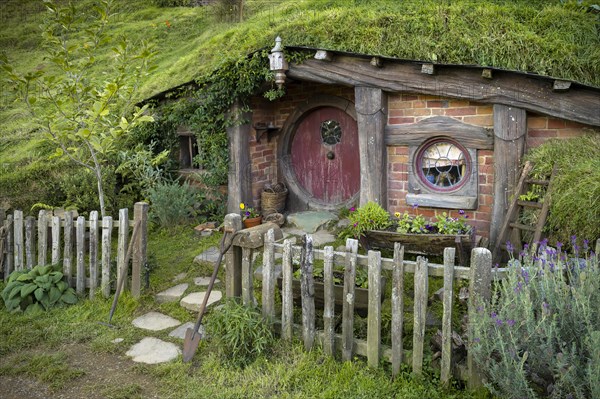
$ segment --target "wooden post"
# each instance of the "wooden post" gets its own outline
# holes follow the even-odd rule
[[[265,319],[273,319],[275,315],[274,284],[275,286],[274,275],[275,257],[274,250],[274,230],[270,229],[265,235],[264,241],[263,262],[262,289],[262,314]]]
[[[387,94],[382,90],[377,88],[356,86],[355,91],[355,96],[360,158],[361,185],[360,190],[360,206],[370,201],[376,202],[386,208],[387,204],[387,148],[385,144],[385,128],[387,124]]]
[[[492,254],[488,249],[482,248],[474,248],[471,253],[471,257],[469,294],[468,311],[470,320],[472,320],[479,302],[489,302],[491,298],[492,260]],[[467,379],[469,388],[473,389],[483,385],[483,377],[475,362],[470,349],[467,353]],[[472,329],[468,328],[468,341],[467,350],[472,346],[474,337]]]
[[[98,278],[98,242],[99,230],[98,211],[91,211],[89,218],[89,277],[90,281],[89,288],[89,298],[93,299],[97,288]]]
[[[419,256],[417,259],[414,278],[414,307],[413,342],[412,365],[414,374],[418,375],[422,374],[424,341],[425,337],[425,329],[427,308],[428,292],[428,262],[426,258]]]
[[[119,215],[117,257],[117,284],[121,284],[120,280],[124,279],[122,286],[121,294],[127,285],[128,265],[124,265],[126,257],[128,246],[129,225],[128,208],[119,209]]]
[[[226,296],[230,298],[235,297],[240,297],[242,294],[242,251],[240,247],[232,245],[225,255],[225,263],[226,273],[225,286]],[[224,226],[225,230],[230,230],[233,235],[238,231],[242,229],[242,223],[240,213],[228,213],[224,219]]]
[[[252,259],[253,249],[244,247],[242,248],[241,265],[241,280],[242,301],[245,306],[255,306],[255,302],[256,300],[254,296]]]
[[[14,216],[10,214],[6,216],[5,225],[7,229],[6,244],[6,254],[4,268],[4,278],[6,282],[10,274],[14,269],[14,230],[13,226],[14,220]]]
[[[324,279],[324,305],[323,320],[324,326],[323,349],[324,353],[330,356],[334,356],[335,350],[335,301],[333,276],[334,260],[334,251],[332,246],[326,246],[324,249],[324,269],[323,273]]]
[[[490,234],[490,247],[494,248],[498,234],[508,208],[509,201],[514,191],[520,173],[521,160],[524,152],[525,138],[527,131],[527,115],[524,109],[497,104],[493,105],[494,132],[494,196]]]
[[[251,130],[250,121],[253,119],[251,113],[242,113],[243,106],[239,100],[235,100],[231,108],[230,112],[232,119],[237,120],[227,130],[229,146],[228,198],[227,201],[227,211],[231,213],[239,212],[239,204],[242,202],[248,202],[252,199],[251,188],[251,165],[249,151],[249,138]],[[248,121],[243,124],[242,121]]]
[[[313,243],[312,236],[306,233],[303,238],[301,257],[301,289],[302,311],[302,333],[304,345],[304,349],[308,351],[312,350],[315,338],[315,314],[314,291],[313,262],[314,264]]]
[[[354,349],[354,329],[353,331],[354,321],[355,282],[357,259],[358,241],[354,239],[347,239],[346,244],[346,255],[345,260],[344,283],[343,302],[342,319],[342,360],[347,361],[352,360]]]
[[[148,236],[147,232],[148,216],[148,211],[149,205],[144,202],[137,202],[134,206],[134,224],[139,223],[138,232],[136,242],[132,242],[131,245],[134,245],[132,257],[132,275],[131,290],[133,298],[139,298],[141,291],[141,280],[142,270],[145,266],[147,261],[147,244]]]
[[[111,250],[111,243],[113,224],[113,220],[111,216],[105,216],[102,220],[102,242],[101,246],[102,258],[102,267],[101,288],[103,296],[106,298],[110,297],[111,288],[110,283]]]
[[[59,264],[61,257],[61,221],[59,216],[53,216],[51,220],[52,243],[51,254],[51,261],[53,265]]]
[[[380,358],[381,332],[381,291],[384,287],[381,287],[381,255],[379,251],[374,251],[370,250],[368,253],[368,282],[369,286],[368,293],[368,315],[367,338],[367,357],[368,365],[372,367],[378,367]]]
[[[86,274],[85,269],[85,262],[84,258],[85,250],[85,218],[82,216],[78,216],[76,224],[76,292],[81,295],[85,289]]]
[[[24,246],[23,225],[24,227],[23,212],[20,210],[15,210],[13,214],[13,218],[14,244],[14,270],[22,270],[24,266]]]
[[[403,327],[404,305],[404,248],[398,241],[394,245],[394,256],[393,261],[391,302],[392,310],[392,330],[391,334],[392,354],[392,376],[398,375],[403,358]]]
[[[63,262],[63,274],[67,277],[67,281],[71,284],[71,280],[73,273],[73,215],[72,211],[67,211],[64,215],[65,219],[64,226],[64,239]]]
[[[452,330],[452,317],[453,295],[454,264],[455,256],[455,248],[444,248],[444,276],[443,299],[442,335],[441,380],[442,384],[448,385],[451,376]]]
[[[286,239],[283,244],[282,269],[282,330],[281,335],[283,339],[291,341],[293,337],[293,304],[292,281],[293,274],[292,253],[292,239]]]
[[[36,260],[36,255],[35,251],[36,247],[35,232],[35,219],[32,215],[25,218],[25,262],[26,268],[30,270],[34,267]]]
[[[46,265],[47,257],[48,225],[45,210],[40,210],[38,216],[38,265]]]

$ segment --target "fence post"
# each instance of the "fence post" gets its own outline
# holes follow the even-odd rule
[[[61,257],[60,250],[61,239],[60,238],[60,216],[53,216],[51,220],[52,241],[51,260],[53,265],[59,263]]]
[[[47,243],[48,227],[46,215],[46,210],[40,210],[38,216],[38,265],[45,266],[47,259]]]
[[[324,353],[330,356],[334,356],[335,352],[335,300],[333,276],[334,256],[334,251],[332,246],[326,246],[324,249],[324,269],[323,273],[324,281],[324,307],[323,318],[324,328],[323,349]]]
[[[90,281],[89,288],[89,298],[93,299],[95,295],[95,290],[97,289],[98,275],[98,231],[99,227],[98,220],[98,211],[91,211],[89,217],[89,277]]]
[[[137,202],[134,206],[134,226],[136,226],[139,222],[137,240],[129,245],[134,245],[132,257],[132,272],[131,293],[134,298],[139,298],[141,291],[141,279],[142,267],[147,263],[147,239],[148,211],[149,205],[144,202]]]
[[[424,341],[428,295],[428,260],[420,255],[417,259],[414,278],[414,307],[413,342],[412,365],[414,374],[418,375],[422,374]]]
[[[488,249],[482,248],[474,248],[471,253],[469,296],[468,308],[469,320],[473,319],[478,302],[482,301],[487,302],[491,300],[491,284],[492,254]],[[483,385],[483,377],[476,365],[471,351],[469,349],[473,342],[473,331],[469,322],[468,334],[467,371],[468,385],[470,389],[476,388]]]
[[[113,225],[113,220],[111,216],[105,216],[102,221],[102,268],[101,288],[103,296],[107,299],[110,295],[111,288],[110,285],[110,274],[111,252],[111,241]]]
[[[315,336],[315,314],[314,291],[313,262],[314,264],[313,242],[311,234],[305,234],[303,238],[301,256],[301,289],[302,311],[302,333],[305,350],[309,351],[313,348]]]
[[[82,216],[78,216],[76,223],[76,292],[80,294],[84,292],[85,288],[85,281],[86,277],[84,256],[85,252],[85,218]]]
[[[4,278],[7,282],[9,274],[13,271],[14,259],[14,249],[13,240],[14,236],[13,221],[13,215],[6,215],[6,220],[4,225],[6,228],[6,254],[4,268]]]
[[[443,298],[442,336],[441,379],[442,384],[449,384],[451,374],[452,334],[452,324],[453,288],[454,270],[455,248],[444,248],[444,275]]]
[[[117,251],[117,286],[123,278],[122,289],[121,294],[127,285],[128,265],[124,265],[128,247],[129,222],[128,211],[127,207],[119,210],[118,244]]]
[[[282,332],[281,334],[283,339],[291,341],[293,337],[293,305],[292,282],[293,273],[292,266],[292,239],[286,239],[283,244],[282,269]]]
[[[14,227],[14,270],[22,270],[24,267],[24,247],[23,226],[24,228],[23,212],[20,210],[15,210],[13,223]]]
[[[253,253],[253,249],[244,247],[242,247],[241,266],[241,281],[242,301],[245,306],[255,306],[254,288],[253,281],[253,270],[252,263]]]
[[[381,330],[381,256],[380,251],[374,251],[370,250],[368,253],[368,315],[367,338],[367,355],[368,365],[372,367],[378,367],[380,358]]]
[[[36,255],[35,251],[36,247],[35,226],[35,219],[32,215],[25,218],[25,262],[27,269],[31,270],[34,266],[36,261]]]
[[[393,277],[391,298],[392,314],[392,330],[391,334],[392,354],[392,375],[395,376],[399,373],[401,364],[403,361],[403,328],[404,306],[404,247],[397,241],[394,245],[393,272]]]
[[[66,211],[64,215],[65,219],[64,226],[64,239],[63,262],[63,271],[70,286],[73,272],[73,211]]]
[[[354,239],[347,239],[346,244],[346,251],[344,278],[343,305],[342,316],[342,360],[347,361],[352,360],[354,348],[354,316],[355,282],[357,259],[358,241]]]
[[[274,265],[275,261],[274,252],[274,229],[269,229],[265,235],[264,240],[263,265],[262,288],[262,314],[264,318],[271,319],[275,317],[274,300]]]
[[[242,279],[241,274],[241,261],[242,256],[240,247],[232,245],[225,255],[226,278],[225,283],[226,289],[225,289],[227,297],[240,297],[242,293],[241,283]],[[241,216],[236,213],[228,213],[224,219],[224,229],[232,231],[231,235],[242,229],[242,225]]]

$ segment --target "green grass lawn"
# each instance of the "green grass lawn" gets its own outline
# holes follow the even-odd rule
[[[309,353],[304,352],[300,343],[287,343],[277,340],[272,350],[243,368],[234,366],[224,358],[210,340],[203,340],[193,362],[185,364],[180,360],[160,365],[145,365],[132,363],[124,355],[128,348],[145,336],[154,336],[182,345],[181,341],[167,337],[167,333],[143,331],[132,326],[133,319],[151,310],[160,311],[184,322],[193,321],[196,315],[175,304],[158,305],[154,300],[155,294],[173,285],[173,276],[186,273],[182,281],[192,283],[194,277],[210,275],[212,264],[198,265],[193,263],[193,257],[209,247],[218,244],[220,235],[200,239],[189,227],[174,231],[153,231],[148,239],[151,264],[150,286],[137,301],[127,294],[121,297],[112,323],[120,328],[110,328],[98,323],[107,320],[112,300],[96,296],[95,300],[83,299],[72,307],[56,309],[38,315],[8,314],[2,306],[0,314],[0,386],[15,381],[26,381],[51,396],[134,398],[138,397],[209,398],[248,398],[252,397],[337,398],[460,398],[483,397],[456,388],[442,389],[431,370],[421,380],[414,380],[406,368],[396,379],[392,379],[388,364],[370,369],[362,358],[343,363],[326,356],[318,348]],[[224,277],[221,270],[219,289],[223,289]],[[123,338],[121,343],[111,342],[117,338]]]

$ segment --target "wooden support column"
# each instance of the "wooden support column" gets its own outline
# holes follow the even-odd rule
[[[361,183],[360,192],[360,206],[370,201],[376,202],[387,209],[387,150],[384,133],[387,122],[387,94],[382,90],[377,88],[356,86],[355,91],[355,96],[359,143]]]
[[[491,247],[493,247],[505,216],[511,196],[514,194],[514,189],[518,180],[525,143],[525,138],[527,131],[527,115],[524,109],[497,104],[493,105],[494,134],[494,199],[490,231],[490,237]]]
[[[251,190],[251,165],[249,151],[249,139],[251,128],[251,123],[252,115],[248,112],[242,112],[242,105],[237,99],[232,106],[230,112],[230,116],[234,121],[233,125],[227,129],[229,144],[229,160],[227,213],[234,213],[239,212],[239,204],[242,202],[251,202],[252,197]]]
[[[226,270],[225,289],[227,297],[240,297],[242,293],[242,289],[241,285],[242,281],[242,252],[240,247],[236,246],[231,246],[229,250],[225,253],[225,266]],[[242,229],[242,221],[239,213],[230,213],[225,216],[224,223],[225,230],[232,230],[231,235]]]

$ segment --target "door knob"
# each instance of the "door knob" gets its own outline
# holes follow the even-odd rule
[[[333,151],[330,151],[327,153],[327,157],[329,160],[333,160],[335,157],[335,153],[334,155]]]

